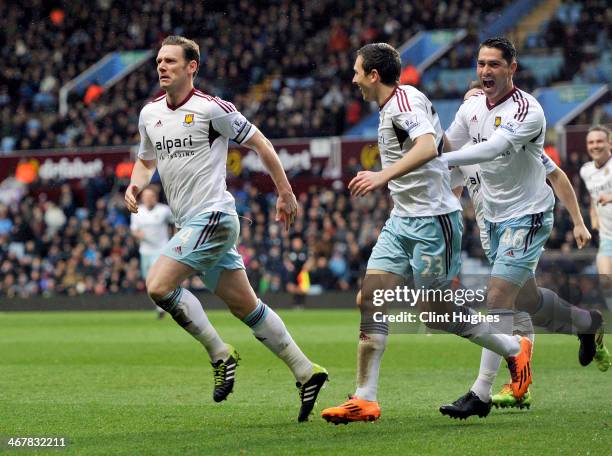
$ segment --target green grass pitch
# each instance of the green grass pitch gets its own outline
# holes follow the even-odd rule
[[[448,335],[391,335],[383,363],[379,389],[382,417],[379,422],[333,426],[319,417],[322,408],[340,403],[354,388],[358,313],[351,311],[280,311],[296,341],[312,359],[328,368],[331,380],[321,394],[310,423],[297,424],[298,396],[290,371],[251,335],[249,329],[226,312],[210,312],[210,318],[226,341],[235,345],[242,357],[234,393],[222,404],[212,402],[212,374],[204,351],[170,319],[156,321],[153,312],[0,313],[0,436],[66,436],[70,446],[47,453],[89,455],[328,454],[406,454],[507,455],[530,454],[604,455],[612,453],[612,371],[600,373],[593,364],[585,369],[578,364],[576,337],[537,335],[534,356],[534,403],[530,411],[493,409],[488,418],[459,421],[440,415],[437,407],[465,393],[476,375],[480,349],[467,341]],[[496,388],[508,377],[503,366]],[[17,454],[36,454],[34,450],[20,450]]]

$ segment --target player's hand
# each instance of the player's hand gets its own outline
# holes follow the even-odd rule
[[[351,181],[348,187],[352,196],[364,196],[373,191],[385,185],[387,181],[381,172],[361,171]]]
[[[592,237],[586,226],[582,223],[574,227],[573,232],[574,237],[576,241],[578,248],[581,249],[585,246],[588,245]]]
[[[133,184],[130,184],[127,189],[125,194],[124,201],[125,199],[125,204],[128,210],[133,213],[137,213],[138,211],[137,196],[139,192],[139,187]]]
[[[601,192],[598,198],[598,203],[603,206],[604,206],[607,204],[612,202],[612,195],[607,195]]]
[[[297,213],[298,206],[296,198],[292,191],[291,191],[279,194],[276,205],[276,218],[275,218],[278,223],[280,221],[284,222],[285,229],[288,230],[290,226],[294,223]]]

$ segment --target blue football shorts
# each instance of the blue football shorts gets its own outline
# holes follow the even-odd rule
[[[189,266],[200,273],[205,284],[209,290],[215,292],[220,275],[223,270],[245,269],[244,262],[236,247],[240,229],[239,219],[237,215],[232,215],[218,211],[214,211],[197,215],[187,222],[170,240],[162,251],[163,255]]]
[[[521,288],[526,281],[535,276],[535,271],[540,257],[544,249],[543,247],[551,233],[554,219],[552,210],[518,217],[495,223],[485,221],[490,244],[490,250],[488,254],[489,261],[493,264],[491,275],[513,283]]]
[[[378,270],[392,273],[407,278],[413,276],[416,287],[446,286],[455,277],[459,274],[461,265],[461,242],[463,227],[462,211],[456,211],[445,215],[421,217],[401,217],[393,215],[388,219],[373,249],[367,265],[367,270]]]
[[[600,238],[599,243],[598,255],[600,255],[608,257],[612,257],[612,239],[608,239]]]

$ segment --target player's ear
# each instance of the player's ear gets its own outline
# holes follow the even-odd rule
[[[198,69],[198,64],[195,60],[191,60],[189,63],[189,66],[193,71],[192,77],[193,76],[194,78],[197,73]]]
[[[516,72],[518,65],[517,61],[515,59],[510,65],[510,69],[512,74],[514,74]]]
[[[369,74],[370,81],[373,83],[380,80],[380,76],[377,70],[376,69],[372,69]]]

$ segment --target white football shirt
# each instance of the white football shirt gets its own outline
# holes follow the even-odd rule
[[[551,210],[554,206],[554,195],[552,190],[546,183],[546,173],[542,158],[546,123],[543,111],[537,100],[526,92],[514,88],[495,105],[490,105],[483,91],[471,97],[462,104],[455,117],[454,121],[447,131],[446,136],[453,150],[457,150],[468,141],[474,144],[486,141],[494,135],[501,135],[512,144],[509,148],[492,161],[480,163],[481,190],[483,198],[483,210],[485,218],[492,222],[500,222],[508,219]]]
[[[442,141],[443,133],[437,113],[425,95],[412,86],[403,85],[396,88],[380,109],[378,136],[378,145],[383,168],[387,168],[402,158],[411,149],[416,138],[425,134],[433,134],[439,151],[442,152]],[[461,205],[450,189],[450,173],[447,166],[435,158],[419,168],[405,175],[389,181],[388,185],[394,204],[392,215],[407,217],[435,216],[461,210]]]
[[[612,194],[612,159],[610,159],[601,167],[598,169],[593,161],[588,162],[583,165],[580,171],[580,176],[583,179],[591,197],[591,203],[595,208],[599,222],[599,232],[600,238],[607,239],[612,239],[612,204],[602,205],[598,203],[598,198],[601,193],[608,194]]]
[[[157,166],[164,191],[178,228],[194,216],[205,212],[218,211],[236,215],[234,198],[226,189],[226,165],[229,139],[241,144],[250,139],[257,129],[229,102],[205,94],[199,90],[193,89],[184,101],[176,106],[169,106],[165,94],[144,106],[140,113],[139,128],[141,139],[138,157],[145,160],[157,159]]]
[[[144,205],[139,205],[138,209],[138,213],[132,213],[130,227],[131,231],[142,231],[145,235],[140,241],[139,251],[141,255],[157,255],[169,240],[168,230],[168,226],[173,220],[172,214],[170,208],[164,204],[158,203],[150,210]]]

